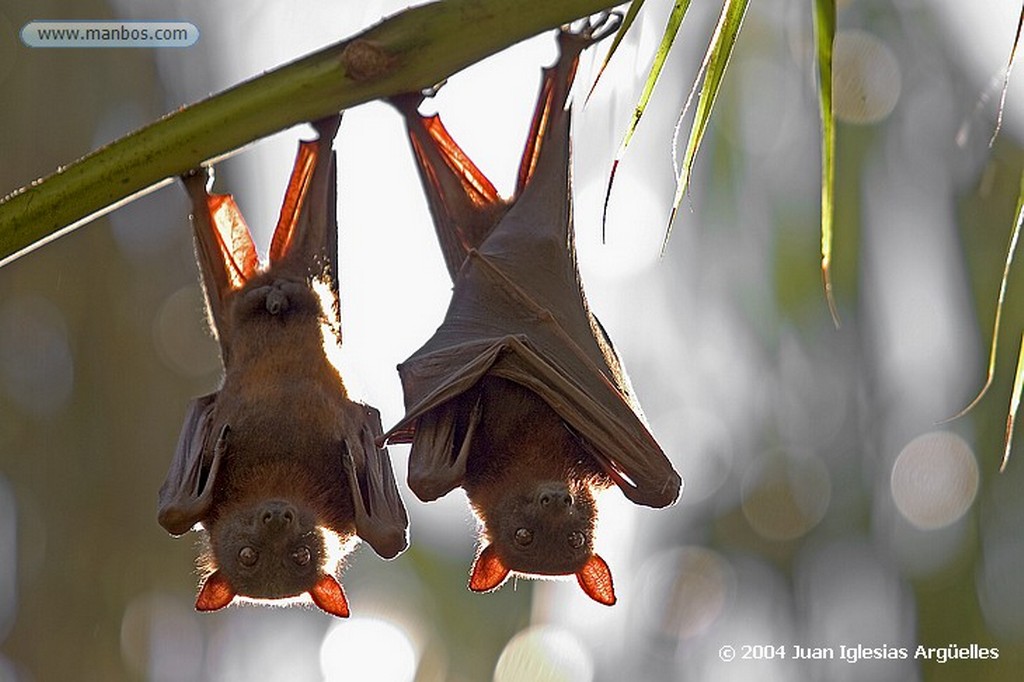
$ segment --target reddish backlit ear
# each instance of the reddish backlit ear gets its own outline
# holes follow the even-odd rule
[[[616,603],[611,573],[607,564],[600,556],[594,554],[576,574],[577,579],[584,592],[592,599],[602,604],[610,606]]]
[[[219,570],[211,574],[204,582],[196,601],[195,608],[199,611],[214,611],[226,607],[235,598],[235,593]]]
[[[475,560],[472,568],[469,587],[473,592],[486,592],[497,588],[503,584],[510,572],[498,556],[492,545],[488,545]]]
[[[325,612],[340,618],[347,618],[350,612],[346,597],[340,584],[332,575],[324,573],[310,592],[313,602]]]
[[[227,275],[228,283],[233,290],[239,289],[257,272],[258,262],[256,250],[249,230],[240,212],[231,195],[209,195],[207,199],[208,208],[213,224],[220,257]]]

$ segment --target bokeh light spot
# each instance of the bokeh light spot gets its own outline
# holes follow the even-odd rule
[[[751,463],[744,476],[742,491],[742,511],[750,526],[761,536],[771,540],[790,540],[798,538],[809,531],[823,518],[831,497],[831,482],[827,468],[819,458],[811,456],[799,457],[765,457]]]
[[[0,643],[5,640],[15,620],[17,605],[17,568],[18,564],[17,539],[17,508],[13,490],[1,472],[0,475]],[[0,680],[4,679],[1,675]]]
[[[649,623],[661,636],[675,638],[693,637],[702,633],[721,616],[731,584],[733,575],[726,561],[714,551],[700,547],[683,547],[662,552],[651,558],[642,569],[639,582],[641,586],[641,604],[646,614],[650,616]]]
[[[1019,540],[1019,526],[1008,524],[998,530],[989,532],[983,547],[981,569],[977,573],[979,602],[987,625],[993,633],[1007,640],[1024,640],[1024,592],[1021,588],[1021,577],[1024,573],[1024,549]]]
[[[903,448],[893,466],[890,482],[893,499],[901,514],[913,525],[926,530],[945,527],[958,520],[967,510],[973,501],[978,490],[979,474],[975,457],[969,445],[959,436],[950,432],[932,432],[917,437]]]
[[[249,682],[256,680],[271,682],[324,682],[318,657],[325,616],[310,609],[265,607],[250,604],[237,608],[230,608],[216,614],[196,615],[209,633],[205,638],[205,659],[203,667],[210,682]],[[187,676],[182,679],[197,679]]]
[[[410,682],[414,679],[417,663],[417,655],[409,636],[401,629],[392,623],[374,618],[353,618],[348,621],[333,625],[324,638],[320,652],[320,662],[325,682],[339,682],[343,680],[374,680],[380,682]]]
[[[553,626],[534,626],[519,632],[506,645],[495,667],[494,682],[590,682],[595,674],[590,654],[573,634]]]
[[[5,40],[0,42],[0,83],[3,83],[14,70],[17,59],[15,55],[19,47],[14,40]],[[15,29],[10,21],[4,12],[0,11],[0,31],[7,36],[15,36]]]
[[[74,378],[74,366],[63,313],[48,300],[39,296],[25,296],[8,300],[0,309],[0,387],[11,401],[33,416],[48,417],[58,414],[65,406],[72,393]]]
[[[221,366],[215,343],[207,329],[206,317],[201,294],[193,284],[179,289],[167,297],[159,308],[153,324],[154,343],[161,357],[168,366],[183,376],[200,377],[215,371]]]
[[[147,593],[129,603],[122,618],[120,639],[122,656],[131,670],[148,680],[165,680],[196,679],[200,677],[204,646],[201,631],[196,612],[180,599],[159,593]]]
[[[901,93],[901,74],[899,65],[891,49],[879,39],[867,32],[856,30],[837,31],[833,47],[833,103],[835,116],[838,120],[850,123],[865,124],[876,123],[886,118],[894,109]]]

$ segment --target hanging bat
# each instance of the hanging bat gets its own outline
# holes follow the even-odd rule
[[[341,115],[315,122],[318,140],[301,142],[269,253],[269,265],[261,267],[251,235],[231,195],[209,195],[206,172],[198,170],[182,178],[191,200],[196,251],[212,325],[219,341],[225,374],[220,390],[191,401],[170,470],[159,494],[159,522],[168,532],[179,536],[200,523],[208,539],[205,563],[209,566],[195,605],[199,611],[217,610],[240,598],[278,600],[308,595],[320,609],[342,618],[349,614],[348,602],[336,577],[340,555],[353,548],[356,536],[367,541],[382,558],[393,558],[407,547],[407,515],[398,492],[387,451],[375,444],[382,431],[378,410],[350,400],[340,374],[329,358],[341,345],[337,258],[336,161],[331,148]]]
[[[560,32],[558,62],[545,72],[512,200],[502,200],[493,186],[448,134],[438,117],[423,117],[416,111],[422,97],[406,95],[392,101],[404,117],[445,261],[455,286],[445,319],[432,338],[399,367],[407,414],[384,438],[391,443],[411,443],[408,484],[421,500],[430,501],[462,486],[482,526],[481,549],[472,567],[469,588],[481,592],[497,589],[511,573],[530,575],[575,575],[586,594],[604,605],[616,602],[608,564],[592,550],[596,514],[593,494],[614,484],[634,503],[655,507],[669,506],[677,499],[682,482],[647,427],[621,363],[607,334],[588,308],[577,269],[571,204],[569,112],[565,105],[581,51],[615,29],[606,15],[577,32]]]

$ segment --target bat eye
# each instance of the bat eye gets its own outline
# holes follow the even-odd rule
[[[258,558],[258,552],[253,548],[249,546],[244,546],[239,550],[238,557],[240,563],[245,566],[250,567],[254,566],[257,562]]]
[[[514,539],[517,544],[524,547],[531,544],[533,539],[533,531],[527,528],[520,528],[515,532]]]
[[[311,553],[309,548],[305,546],[301,546],[292,553],[292,560],[299,566],[304,566],[309,563],[311,557]]]
[[[568,542],[570,546],[574,549],[578,549],[582,547],[585,543],[585,537],[583,533],[579,531],[574,531],[569,534],[568,538]]]

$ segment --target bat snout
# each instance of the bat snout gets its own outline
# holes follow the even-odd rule
[[[542,509],[548,510],[553,512],[558,511],[567,511],[572,508],[575,502],[573,497],[566,487],[559,485],[545,485],[538,488],[537,499],[538,503]]]
[[[278,530],[282,530],[290,526],[295,523],[298,516],[296,509],[289,503],[282,501],[275,500],[264,503],[260,508],[258,514],[261,523],[269,529]]]
[[[289,306],[289,302],[287,294],[279,288],[274,287],[270,289],[266,296],[265,305],[267,312],[272,315],[277,315],[287,310]]]

